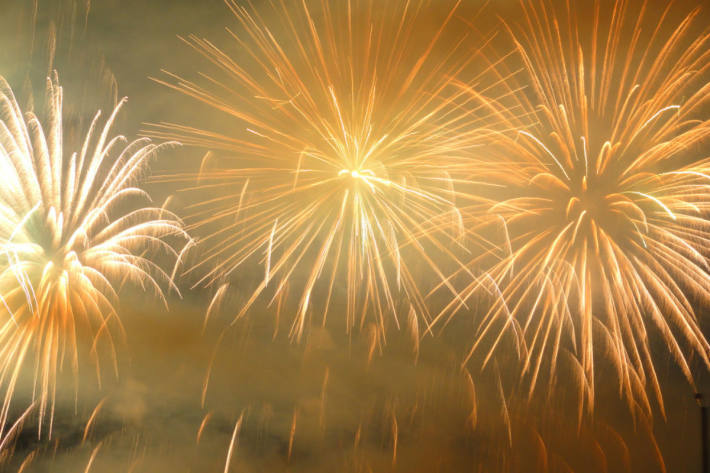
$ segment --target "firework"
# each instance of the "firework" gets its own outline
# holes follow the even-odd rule
[[[482,124],[493,120],[484,100],[453,85],[464,80],[472,87],[480,85],[489,67],[476,64],[481,51],[469,49],[466,29],[457,24],[458,5],[421,1],[276,2],[266,9],[246,8],[231,0],[226,1],[237,20],[238,30],[228,31],[240,53],[236,56],[206,40],[191,36],[183,40],[211,64],[215,72],[194,82],[172,74],[160,82],[207,105],[230,125],[222,131],[165,123],[153,126],[148,134],[210,149],[197,175],[167,175],[166,181],[194,181],[188,188],[198,200],[188,221],[202,237],[203,257],[190,271],[204,274],[198,283],[221,286],[216,295],[222,299],[228,279],[249,260],[262,266],[260,280],[237,316],[242,316],[267,289],[278,307],[291,288],[299,302],[290,335],[299,338],[313,305],[325,320],[336,294],[344,295],[348,328],[362,322],[367,314],[374,314],[383,329],[385,313],[397,314],[402,299],[405,311],[431,322],[415,271],[425,271],[444,281],[441,260],[455,261],[460,225],[453,180],[446,170],[458,166],[488,135]]]
[[[506,244],[486,274],[500,295],[482,322],[474,350],[482,350],[490,356],[506,333],[512,333],[524,359],[524,370],[534,388],[545,360],[551,362],[549,380],[553,382],[558,361],[567,350],[572,352],[583,398],[589,408],[593,405],[595,356],[611,360],[618,374],[620,388],[632,408],[650,409],[651,391],[663,406],[650,346],[654,336],[663,341],[692,384],[688,355],[695,352],[707,365],[710,347],[698,324],[697,308],[706,307],[710,299],[709,253],[710,249],[710,162],[699,146],[710,137],[710,121],[701,117],[710,95],[710,34],[693,32],[696,10],[675,24],[670,5],[656,20],[650,2],[617,1],[590,4],[592,22],[581,23],[571,2],[558,9],[546,2],[521,1],[523,24],[507,26],[524,65],[526,88],[517,90],[518,102],[535,118],[513,135],[501,135],[496,153],[498,170],[491,178],[506,188],[500,202],[489,209],[490,220],[504,230]],[[467,296],[484,281],[482,277],[463,292]]]
[[[149,249],[160,250],[177,258],[169,237],[185,237],[179,220],[169,211],[144,205],[149,195],[133,185],[150,158],[163,147],[141,139],[126,145],[124,137],[109,138],[110,128],[120,108],[119,104],[100,130],[98,112],[79,151],[66,158],[64,151],[62,120],[62,90],[55,77],[47,81],[48,108],[46,130],[33,113],[23,115],[7,83],[0,77],[0,167],[4,179],[0,193],[0,241],[2,253],[0,268],[0,290],[5,308],[0,325],[0,381],[7,386],[0,423],[5,426],[13,393],[26,358],[34,359],[34,390],[37,397],[41,432],[43,420],[49,409],[50,431],[55,399],[57,373],[66,362],[70,364],[75,377],[79,366],[79,347],[82,334],[88,336],[92,355],[96,355],[98,342],[106,343],[113,354],[112,326],[120,325],[115,308],[118,286],[128,281],[153,289],[162,298],[161,282],[173,286],[170,275],[145,256]]]

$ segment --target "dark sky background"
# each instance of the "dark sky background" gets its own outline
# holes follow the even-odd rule
[[[183,300],[171,295],[169,311],[142,295],[125,290],[120,305],[127,338],[119,348],[120,378],[114,379],[107,368],[100,390],[90,366],[82,368],[77,412],[71,390],[61,392],[53,441],[38,441],[30,422],[14,446],[14,454],[3,471],[15,471],[29,454],[36,457],[25,471],[83,472],[93,449],[100,445],[92,472],[222,472],[234,424],[242,412],[245,418],[230,471],[475,472],[524,471],[631,472],[663,471],[655,453],[654,438],[668,472],[699,471],[699,420],[692,390],[662,346],[653,345],[666,406],[665,420],[656,406],[653,420],[634,419],[616,391],[616,378],[610,367],[598,364],[596,410],[578,425],[576,387],[561,382],[547,400],[544,391],[530,401],[515,385],[515,360],[502,357],[483,372],[471,368],[477,407],[477,424],[471,427],[472,396],[466,373],[460,370],[460,361],[470,346],[476,309],[459,317],[435,338],[425,337],[417,364],[407,334],[389,329],[387,344],[368,362],[370,329],[348,335],[335,316],[329,326],[310,330],[302,343],[291,343],[284,320],[275,336],[273,311],[257,304],[247,319],[230,328],[231,317],[246,295],[235,291],[202,335],[201,327],[210,292],[185,288]],[[26,106],[33,90],[36,104],[40,102],[42,82],[48,71],[50,30],[56,28],[57,45],[54,63],[65,90],[69,133],[84,132],[87,117],[97,108],[110,109],[116,96],[129,99],[113,131],[135,137],[147,122],[203,120],[205,128],[220,118],[148,79],[164,69],[183,73],[205,65],[197,56],[178,40],[177,35],[197,34],[223,44],[227,39],[224,27],[236,23],[222,0],[92,0],[87,17],[87,0],[0,0],[0,74],[8,79]],[[203,151],[186,148],[165,153],[154,165],[153,172],[197,167]],[[513,0],[495,0],[481,30],[498,28],[495,14],[516,15]],[[699,388],[710,394],[710,384],[705,368],[693,362]],[[85,444],[81,441],[87,419],[101,400],[105,399]],[[201,403],[203,384],[214,349],[218,347],[204,407]],[[151,189],[158,202],[175,192],[173,187],[152,185]],[[199,444],[195,437],[205,415],[210,416]],[[14,404],[20,412],[29,393],[24,392]],[[703,2],[677,2],[680,9]],[[33,2],[37,7],[36,21],[32,21]]]

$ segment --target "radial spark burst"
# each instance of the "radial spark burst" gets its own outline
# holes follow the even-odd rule
[[[695,353],[708,365],[710,347],[699,326],[698,312],[710,303],[709,257],[710,253],[710,159],[700,145],[710,142],[709,100],[710,35],[694,32],[698,10],[674,22],[672,8],[654,13],[655,3],[634,1],[594,2],[583,14],[569,1],[559,9],[546,2],[521,1],[523,23],[508,26],[524,65],[527,87],[517,91],[520,103],[535,117],[534,124],[499,142],[498,171],[492,179],[508,188],[501,201],[490,209],[491,220],[504,228],[507,252],[487,272],[501,295],[483,320],[474,349],[491,355],[506,333],[513,333],[524,359],[524,370],[534,386],[546,361],[551,364],[550,383],[555,379],[555,366],[566,350],[572,353],[581,389],[590,409],[593,401],[595,356],[611,359],[619,375],[619,387],[632,406],[650,409],[650,391],[664,408],[650,344],[657,334],[692,383],[688,354]],[[487,281],[481,277],[469,290]]]
[[[426,276],[444,279],[434,253],[453,260],[460,220],[447,167],[456,166],[488,135],[479,125],[490,120],[484,100],[452,85],[466,75],[472,88],[479,85],[488,68],[476,65],[480,52],[467,48],[466,29],[457,17],[460,6],[424,0],[383,2],[369,0],[274,2],[267,9],[243,8],[235,0],[226,1],[239,25],[231,34],[238,55],[192,35],[184,41],[210,62],[216,71],[195,83],[174,75],[161,82],[212,107],[232,128],[228,133],[162,123],[149,133],[218,151],[206,157],[198,176],[169,176],[167,180],[197,179],[190,189],[198,199],[190,223],[203,234],[204,259],[191,270],[205,270],[201,282],[220,285],[249,259],[261,265],[263,278],[239,313],[240,317],[267,289],[278,306],[291,287],[299,301],[291,336],[300,337],[312,306],[325,318],[337,294],[344,295],[348,328],[363,321],[367,313],[374,314],[383,328],[383,315],[399,311],[398,292],[405,294],[404,311],[430,321],[415,271],[430,273]]]
[[[162,298],[161,281],[173,286],[171,276],[146,257],[148,250],[155,249],[178,257],[169,239],[186,237],[177,218],[167,210],[143,205],[149,200],[148,194],[133,185],[150,158],[162,147],[141,139],[126,145],[123,136],[109,137],[110,128],[120,108],[119,104],[101,130],[97,113],[79,151],[67,156],[64,149],[62,119],[62,90],[55,78],[47,81],[48,108],[45,129],[33,113],[23,115],[8,84],[0,77],[0,168],[3,184],[0,190],[0,292],[5,310],[0,313],[0,380],[7,388],[0,418],[0,425],[5,425],[14,391],[27,357],[34,361],[34,391],[38,399],[40,430],[48,408],[51,426],[58,372],[66,361],[70,364],[76,380],[82,336],[86,336],[98,368],[97,343],[107,343],[113,356],[112,326],[120,325],[115,308],[118,287],[127,280],[152,289]]]

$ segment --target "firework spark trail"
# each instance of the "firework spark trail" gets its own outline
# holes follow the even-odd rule
[[[460,219],[449,169],[469,162],[471,151],[483,145],[499,122],[482,96],[454,86],[462,81],[484,94],[489,66],[481,67],[481,50],[468,48],[467,28],[455,26],[460,5],[423,0],[380,3],[371,0],[274,2],[269,9],[244,8],[232,0],[226,0],[239,25],[230,35],[241,51],[239,61],[206,39],[190,36],[183,41],[199,53],[216,71],[211,75],[201,74],[197,83],[169,73],[157,81],[199,101],[236,125],[227,133],[169,123],[152,125],[147,134],[214,150],[198,174],[164,176],[164,181],[190,183],[187,190],[202,200],[192,206],[191,227],[203,235],[204,258],[189,271],[204,275],[198,283],[219,286],[249,259],[264,265],[263,278],[237,316],[241,317],[267,288],[278,303],[289,285],[300,299],[290,335],[300,338],[317,292],[324,322],[336,296],[343,293],[348,326],[363,325],[366,314],[373,313],[383,329],[385,313],[398,314],[398,294],[402,293],[418,316],[432,324],[417,277],[422,270],[440,279],[452,291],[439,261],[458,263]]]
[[[656,20],[650,2],[622,1],[593,3],[593,21],[584,24],[571,4],[556,9],[547,1],[537,3],[521,0],[523,23],[506,25],[523,62],[528,86],[518,91],[519,106],[533,113],[531,124],[520,124],[520,132],[499,137],[498,170],[491,173],[491,180],[500,184],[502,198],[488,212],[492,226],[503,227],[508,250],[490,263],[488,273],[502,293],[482,321],[473,350],[488,351],[487,361],[509,327],[522,334],[524,370],[533,392],[546,358],[550,364],[549,382],[554,382],[558,358],[568,349],[580,360],[579,381],[587,408],[593,408],[595,355],[610,359],[618,373],[619,387],[632,408],[650,412],[650,399],[655,396],[663,412],[663,402],[650,348],[651,332],[657,332],[691,383],[692,376],[687,357],[693,351],[709,366],[710,345],[700,329],[695,308],[710,303],[710,278],[707,258],[710,254],[710,158],[699,153],[700,144],[710,139],[710,120],[701,117],[710,97],[710,33],[692,33],[698,9],[673,24],[670,5]],[[482,283],[480,279],[460,293],[467,297]],[[454,301],[449,308],[456,310],[461,303]],[[651,23],[650,31],[640,27]]]
[[[86,335],[92,358],[99,368],[98,343],[105,340],[115,364],[114,343],[110,328],[113,324],[120,325],[115,308],[118,285],[127,280],[147,289],[152,288],[164,301],[161,283],[174,287],[170,274],[146,257],[146,251],[152,249],[176,259],[180,256],[171,240],[187,238],[179,219],[166,209],[143,206],[149,199],[148,194],[133,185],[152,156],[167,145],[153,145],[143,138],[126,145],[123,136],[109,137],[110,128],[122,105],[118,105],[101,129],[97,112],[79,152],[67,156],[64,149],[62,119],[62,90],[55,76],[47,81],[48,107],[46,129],[32,112],[23,115],[8,84],[0,77],[0,168],[3,178],[0,206],[3,210],[0,222],[0,250],[9,257],[0,261],[0,292],[10,309],[0,315],[0,382],[6,386],[0,419],[0,425],[5,426],[14,391],[27,357],[34,361],[34,396],[38,398],[39,432],[48,413],[51,432],[58,372],[69,360],[76,384],[82,336]]]
[[[244,416],[244,412],[242,412],[239,417],[235,424],[235,425],[230,442],[225,463],[225,467],[224,472],[228,473],[230,466],[232,456],[235,449],[237,445],[237,439],[242,423]]]

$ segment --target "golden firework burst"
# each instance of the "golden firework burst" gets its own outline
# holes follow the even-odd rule
[[[518,134],[500,135],[491,179],[506,189],[489,211],[491,221],[504,226],[507,250],[488,269],[489,282],[500,290],[497,300],[482,322],[474,350],[493,352],[506,332],[513,331],[534,389],[545,359],[551,362],[550,383],[555,379],[555,365],[565,350],[573,353],[581,391],[591,409],[594,390],[594,357],[610,358],[618,373],[619,387],[634,408],[650,409],[648,387],[664,409],[650,345],[654,333],[659,335],[689,380],[693,380],[686,354],[693,352],[709,365],[710,346],[700,327],[697,310],[710,302],[710,238],[710,160],[699,146],[710,138],[710,121],[703,117],[710,95],[710,34],[692,32],[698,9],[674,23],[670,6],[656,17],[650,2],[619,0],[590,4],[592,21],[582,22],[576,5],[554,6],[547,2],[521,1],[522,23],[507,25],[524,65],[525,87],[517,89],[518,102],[534,119],[531,124],[518,123]],[[463,292],[467,296],[483,283],[483,277]]]
[[[189,189],[198,199],[189,223],[203,235],[204,258],[190,270],[205,269],[201,282],[219,285],[251,258],[263,266],[263,276],[237,316],[242,316],[268,288],[279,307],[290,286],[298,296],[298,308],[291,334],[300,337],[312,306],[317,305],[324,322],[336,294],[344,295],[348,327],[360,324],[370,312],[384,329],[384,314],[398,314],[400,290],[405,296],[404,311],[431,323],[416,272],[426,272],[444,281],[443,259],[455,262],[461,223],[449,170],[467,160],[472,149],[479,147],[491,133],[483,127],[498,121],[488,110],[486,100],[454,86],[461,81],[480,91],[489,67],[478,49],[469,48],[467,28],[457,24],[458,3],[419,1],[376,2],[371,0],[276,2],[262,9],[245,8],[230,0],[226,1],[238,22],[238,30],[229,31],[236,53],[193,35],[184,40],[214,67],[215,73],[193,82],[176,75],[158,81],[211,107],[230,123],[224,132],[166,123],[153,126],[149,135],[178,140],[218,152],[206,156],[198,174],[166,176],[165,181],[197,180]],[[222,285],[216,296],[221,297],[226,286]]]
[[[81,335],[88,335],[93,356],[99,341],[107,342],[113,355],[113,341],[110,328],[119,322],[115,308],[118,286],[128,280],[145,288],[152,288],[162,298],[161,281],[173,287],[171,275],[145,256],[149,249],[159,250],[178,258],[170,237],[186,238],[179,219],[168,210],[145,205],[150,197],[134,184],[150,158],[165,145],[155,145],[143,138],[126,145],[122,136],[109,137],[110,128],[123,102],[117,106],[101,130],[99,123],[100,113],[96,114],[80,150],[67,157],[63,140],[62,113],[62,90],[56,77],[47,80],[48,103],[46,129],[32,112],[23,115],[8,84],[0,77],[0,169],[4,178],[0,196],[0,292],[5,310],[0,313],[0,380],[7,388],[0,418],[0,425],[5,425],[14,391],[26,357],[34,360],[34,385],[39,407],[40,431],[48,408],[50,416],[50,435],[58,371],[67,360],[75,374],[78,369]]]

